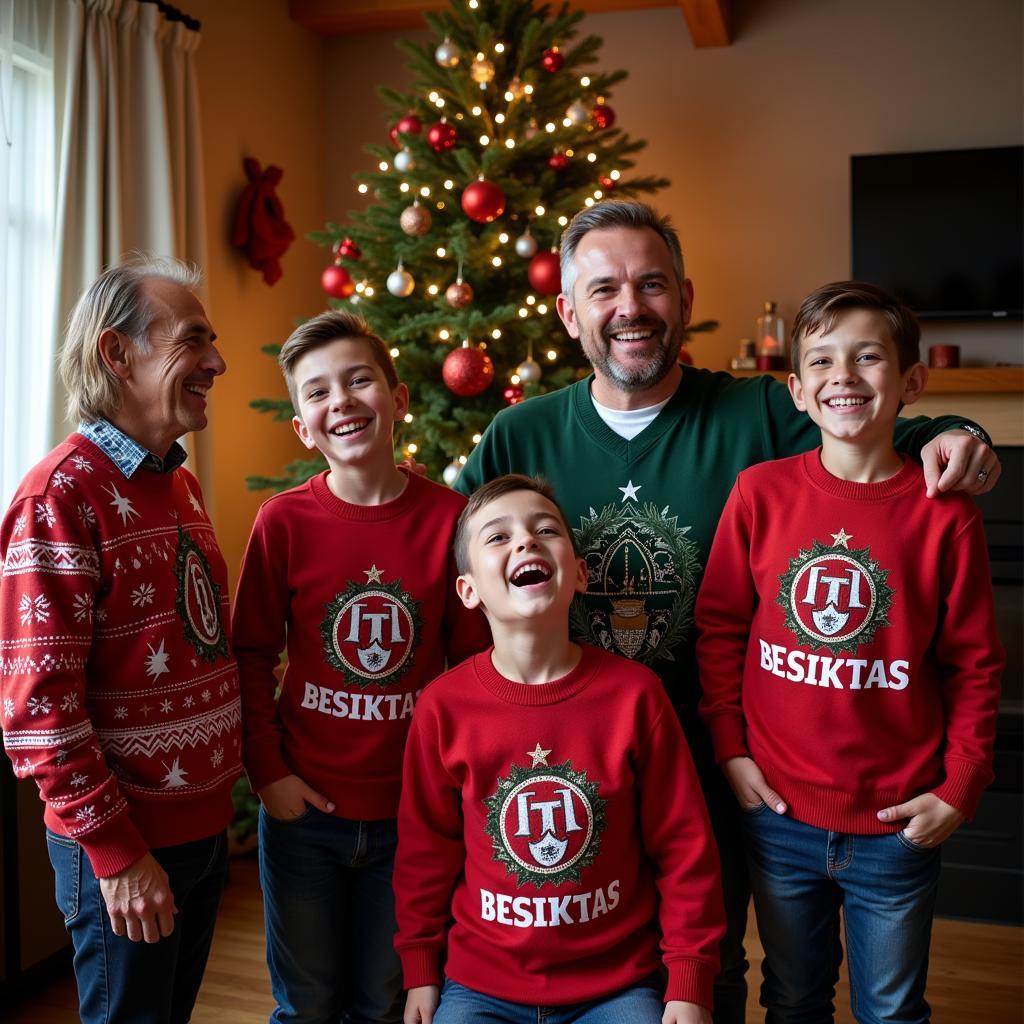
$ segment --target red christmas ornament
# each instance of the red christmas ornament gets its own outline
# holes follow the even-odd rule
[[[547,72],[552,73],[556,72],[564,65],[564,58],[558,47],[556,46],[548,49],[542,54],[542,65]]]
[[[450,306],[456,309],[461,309],[467,307],[473,301],[474,293],[471,286],[460,278],[447,287],[445,294],[446,300]]]
[[[616,116],[614,110],[606,104],[600,103],[594,106],[590,111],[590,115],[597,128],[602,129],[610,128],[614,124]]]
[[[396,146],[400,144],[398,137],[398,132],[403,132],[407,134],[420,134],[422,130],[422,122],[415,114],[409,113],[400,119],[391,129],[389,133],[391,140]]]
[[[470,346],[468,342],[461,347],[452,350],[445,359],[442,368],[442,376],[445,384],[454,393],[462,397],[470,397],[483,393],[492,382],[494,374],[493,362],[482,348]]]
[[[337,250],[337,254],[343,257],[356,261],[361,260],[361,250],[355,241],[351,237],[347,237],[339,243]]]
[[[524,393],[524,388],[520,385],[510,385],[503,390],[503,397],[508,405],[515,405],[523,399]]]
[[[461,199],[462,208],[469,218],[479,223],[490,223],[504,213],[506,206],[506,198],[499,185],[481,178],[472,183],[463,191]]]
[[[616,185],[616,180],[607,175],[603,175],[598,178],[598,182],[605,191],[609,192],[613,191]]]
[[[540,251],[532,259],[528,268],[528,278],[532,288],[541,294],[556,295],[561,291],[561,280],[560,261],[558,252],[554,250]]]
[[[557,171],[563,170],[568,164],[569,160],[566,154],[561,151],[557,151],[548,158],[548,166]]]
[[[355,292],[355,286],[348,270],[339,264],[330,265],[322,272],[321,283],[324,290],[328,295],[340,299],[349,298]]]
[[[457,133],[454,127],[445,121],[440,121],[431,126],[427,131],[427,141],[436,152],[444,152],[454,147],[457,141]]]

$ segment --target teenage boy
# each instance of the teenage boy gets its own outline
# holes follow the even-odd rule
[[[417,709],[407,745],[395,877],[400,953],[408,990],[405,1024],[472,1024],[483,1020],[513,1024],[540,1019],[591,1024],[708,1024],[723,922],[717,854],[692,760],[668,698],[651,670],[600,649],[570,642],[568,614],[574,595],[586,586],[585,565],[576,555],[571,531],[545,482],[505,475],[472,494],[456,531],[457,591],[467,608],[485,610],[495,646],[431,683]],[[447,977],[438,1006],[442,959]]]
[[[297,328],[278,356],[296,414],[292,424],[305,446],[323,453],[329,470],[265,502],[257,516],[239,579],[234,618],[242,689],[243,763],[260,802],[259,843],[269,965],[275,999],[274,1022],[344,1020],[360,1024],[400,1021],[402,1013],[400,966],[393,948],[395,926],[391,881],[403,748],[415,704],[426,681],[487,644],[486,624],[478,612],[468,612],[456,597],[452,541],[464,498],[443,487],[399,469],[393,459],[393,426],[408,410],[408,389],[399,381],[387,346],[359,316],[328,311]],[[287,665],[276,702],[278,661],[287,647]]]
[[[1002,659],[995,628],[985,540],[978,511],[964,494],[925,499],[921,467],[895,452],[892,435],[899,408],[918,399],[928,374],[918,357],[919,326],[908,308],[873,284],[841,282],[824,286],[805,299],[793,326],[791,397],[821,430],[821,449],[740,472],[722,515],[697,603],[699,669],[704,692],[701,707],[719,761],[743,811],[759,931],[766,951],[762,1000],[772,1021],[831,1020],[840,959],[839,908],[843,908],[855,1017],[862,1022],[930,1020],[924,994],[941,844],[973,811],[989,781]]]

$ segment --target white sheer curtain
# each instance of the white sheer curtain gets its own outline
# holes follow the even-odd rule
[[[195,62],[200,33],[181,20],[172,20],[149,0],[56,0],[55,80],[58,135],[58,176],[56,228],[56,301],[59,325],[83,290],[104,269],[132,250],[182,258],[206,266],[206,235],[199,106]],[[71,425],[64,420],[63,395],[59,393],[52,418],[54,439],[63,436]]]
[[[25,471],[52,446],[51,422],[54,345],[53,316],[54,274],[54,159],[53,0],[0,0],[0,291],[0,405],[0,510],[5,508]]]

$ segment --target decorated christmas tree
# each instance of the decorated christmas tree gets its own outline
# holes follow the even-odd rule
[[[570,343],[554,309],[561,282],[557,247],[562,230],[577,211],[608,196],[648,194],[668,184],[665,178],[631,176],[632,156],[647,144],[622,132],[608,99],[627,72],[597,70],[601,39],[591,35],[576,41],[582,13],[523,0],[453,0],[448,11],[424,14],[436,38],[426,45],[403,41],[415,79],[407,95],[383,87],[380,94],[391,104],[390,143],[367,145],[376,169],[357,175],[358,192],[374,197],[370,205],[310,236],[334,255],[321,280],[332,305],[353,307],[392,345],[398,371],[412,394],[412,411],[396,433],[396,455],[425,463],[431,475],[451,482],[488,423],[501,408],[574,381],[586,365],[578,345]],[[297,485],[324,466],[321,460],[290,463],[281,478],[249,478],[251,488]],[[251,405],[285,420],[293,414],[288,400],[257,400]],[[708,330],[716,325],[708,321],[689,330]]]

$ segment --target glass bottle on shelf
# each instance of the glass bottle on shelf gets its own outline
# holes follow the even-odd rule
[[[739,343],[739,348],[738,357],[731,359],[731,370],[753,370],[757,368],[756,357],[756,345],[752,338],[742,338]]]
[[[773,371],[784,370],[786,366],[785,351],[785,324],[782,318],[776,311],[776,303],[772,301],[764,302],[764,312],[756,319],[757,361],[757,369],[764,371]]]

